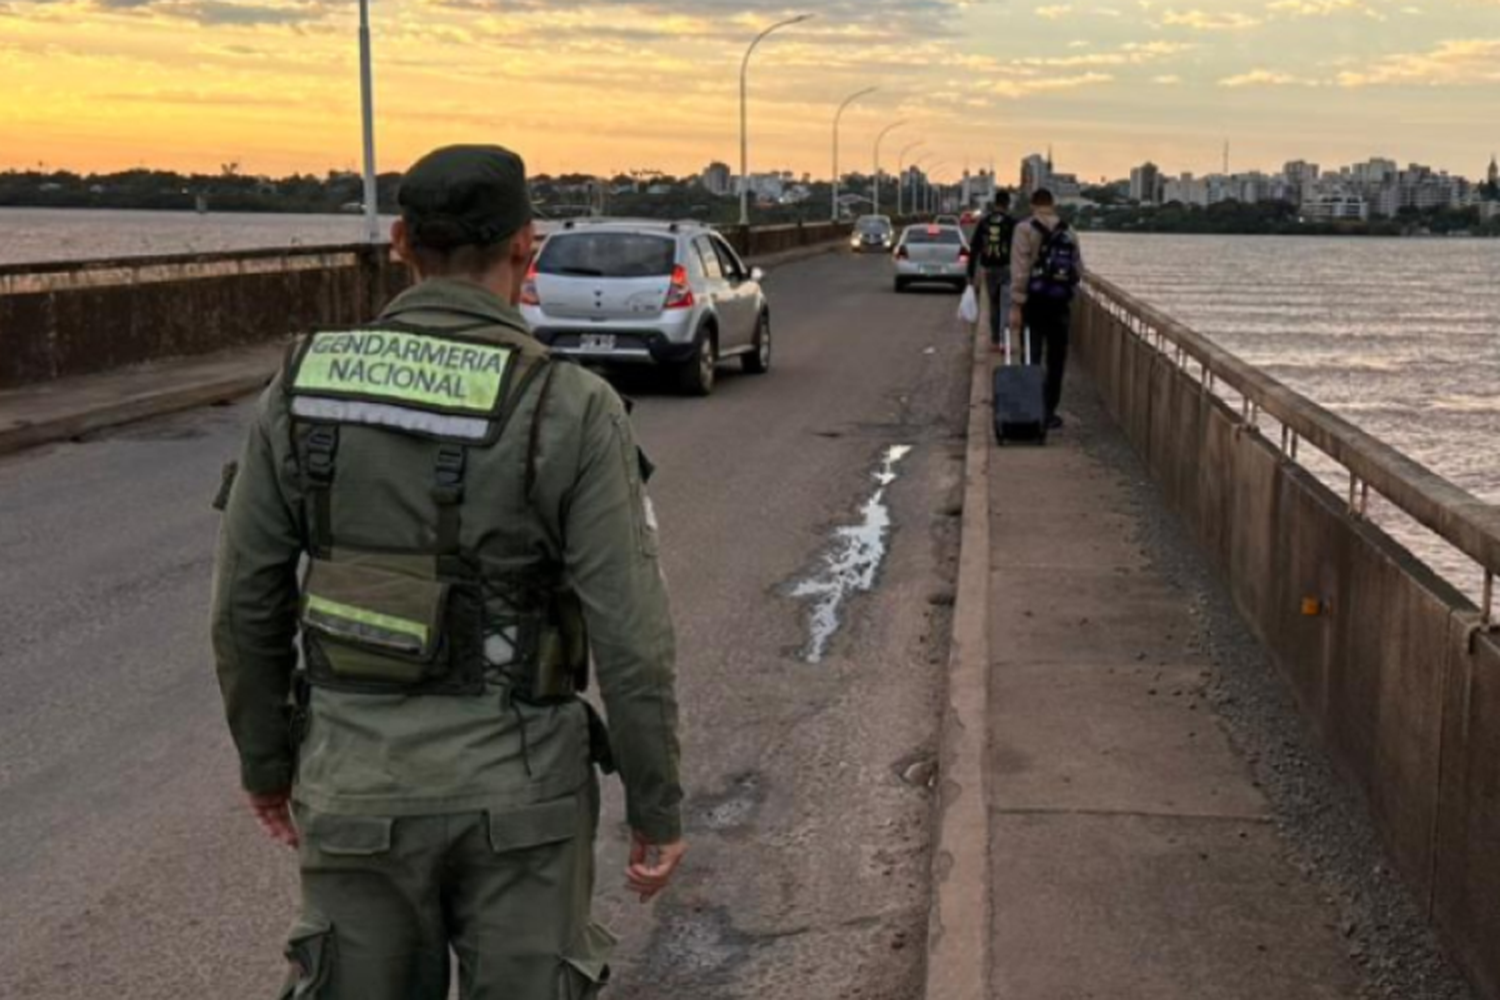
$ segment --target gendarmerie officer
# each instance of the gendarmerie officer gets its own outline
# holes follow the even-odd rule
[[[499,147],[461,146],[437,150],[416,163],[402,181],[393,244],[417,279],[370,327],[318,331],[302,339],[262,399],[236,472],[226,478],[212,623],[218,675],[250,805],[267,834],[299,849],[303,904],[286,951],[292,967],[283,996],[327,1000],[445,1000],[452,952],[457,957],[462,997],[514,1000],[592,997],[606,979],[612,937],[590,917],[599,801],[595,765],[622,775],[633,842],[626,881],[645,901],[665,887],[682,856],[674,639],[640,455],[621,399],[599,377],[550,357],[529,334],[515,305],[534,246],[523,161]],[[579,696],[588,682],[590,650],[611,733]]]

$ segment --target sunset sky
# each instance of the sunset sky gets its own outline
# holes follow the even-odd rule
[[[738,66],[745,45],[758,28],[795,13],[817,16],[768,39],[751,64],[752,168],[829,174],[832,109],[843,96],[868,85],[882,88],[845,116],[845,168],[869,168],[874,132],[899,118],[911,120],[887,139],[885,165],[906,144],[924,139],[931,164],[947,161],[947,176],[994,161],[1011,178],[1022,153],[1054,147],[1059,167],[1088,177],[1117,176],[1149,157],[1171,172],[1216,170],[1228,138],[1235,169],[1273,168],[1297,156],[1333,165],[1380,154],[1477,176],[1500,143],[1500,0],[802,0],[372,0],[380,166],[397,171],[430,146],[456,141],[497,141],[523,152],[535,172],[697,171],[714,158],[737,164]],[[215,171],[231,161],[247,172],[276,174],[356,167],[360,158],[355,0],[0,0],[0,168],[46,166],[85,170],[148,166]]]

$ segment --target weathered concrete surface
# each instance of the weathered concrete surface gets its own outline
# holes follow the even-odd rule
[[[929,915],[925,1000],[986,1000],[992,995],[989,986],[991,903],[989,888],[989,818],[987,813],[990,572],[990,451],[991,389],[985,338],[973,336],[974,360],[968,412],[963,517],[956,596],[938,759],[939,787],[932,866],[932,900]]]
[[[766,377],[739,377],[728,367],[712,399],[679,399],[648,378],[623,383],[638,400],[634,421],[659,470],[652,491],[662,520],[664,562],[679,622],[690,854],[681,882],[660,902],[643,908],[622,889],[624,841],[618,792],[609,792],[600,853],[600,915],[624,936],[611,998],[913,1000],[923,986],[933,770],[948,637],[969,355],[952,328],[954,295],[893,295],[886,260],[824,255],[772,277],[778,336],[776,365]],[[281,943],[296,904],[292,857],[260,837],[242,805],[207,649],[204,610],[216,517],[209,508],[222,462],[240,447],[248,406],[199,410],[1,459],[0,471],[0,769],[0,997],[250,998],[273,995],[282,970]],[[895,527],[876,591],[856,599],[825,663],[805,664],[806,610],[785,588],[819,565],[832,526],[847,521],[868,496],[881,451],[894,444],[914,445],[888,495]]]
[[[318,325],[363,323],[374,308],[405,285],[405,274],[384,249],[359,246],[198,255],[0,268],[0,390],[169,358],[206,354],[283,338]]]
[[[0,390],[112,370],[131,365],[213,353],[273,341],[318,327],[368,322],[381,304],[406,285],[409,277],[385,244],[179,255],[0,267]],[[850,226],[826,224],[735,229],[726,235],[759,265],[839,247]]]
[[[74,438],[111,427],[182,410],[233,400],[258,390],[266,384],[283,356],[284,344],[275,343],[211,355],[131,367],[114,372],[52,381],[0,393],[0,454]]]
[[[1500,887],[1500,856],[1467,845],[1500,842],[1500,810],[1493,805],[1500,778],[1489,714],[1476,714],[1475,693],[1487,694],[1481,666],[1490,648],[1488,640],[1469,641],[1477,610],[1461,593],[1277,449],[1256,428],[1205,388],[1199,373],[1185,369],[1093,299],[1085,298],[1075,328],[1078,356],[1094,376],[1102,397],[1231,592],[1241,615],[1274,658],[1335,763],[1359,790],[1393,861],[1418,904],[1442,929],[1470,978],[1487,997],[1500,997],[1500,905],[1478,887]],[[1456,489],[1419,469],[1406,490],[1421,501],[1424,521],[1467,526],[1453,536],[1475,553],[1487,550],[1482,528],[1495,514],[1463,500],[1447,516],[1436,506]],[[1261,375],[1247,381],[1286,405],[1290,392]],[[1384,456],[1379,466],[1388,488],[1406,460]],[[1340,423],[1330,416],[1317,425],[1334,434]],[[1367,447],[1350,435],[1349,456]]]
[[[281,362],[285,337],[207,354],[136,364],[94,374],[45,380],[11,389],[0,389],[0,455],[207,404],[231,400],[255,391],[265,384]],[[826,243],[752,258],[754,264],[772,272],[779,267],[841,249],[838,243]]]
[[[1149,563],[1135,540],[1140,516],[1117,475],[1085,449],[1088,439],[1104,430],[1076,419],[1044,448],[1005,447],[992,455],[992,572],[989,794],[993,936],[991,996],[1000,1000],[1203,1000],[1327,1000],[1359,997],[1360,980],[1332,907],[1289,859],[1262,794],[1205,699],[1211,669],[1189,601]],[[1076,377],[1068,389],[1073,398],[1092,390]]]

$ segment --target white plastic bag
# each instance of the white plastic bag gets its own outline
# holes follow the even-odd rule
[[[979,320],[979,305],[976,291],[973,285],[966,285],[958,309],[958,317],[961,322],[970,325],[976,324]]]

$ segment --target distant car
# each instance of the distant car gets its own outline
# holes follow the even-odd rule
[[[962,223],[959,216],[948,214],[937,216],[934,221],[937,225],[946,226],[961,227]]]
[[[934,225],[916,225],[907,227],[902,234],[893,255],[894,287],[897,292],[903,292],[911,284],[928,282],[949,284],[961,290],[968,282],[969,247],[961,229],[954,225]]]
[[[960,218],[960,225],[965,228],[972,227],[977,225],[981,217],[980,213],[971,209],[963,212]]]
[[[738,356],[746,373],[761,374],[770,368],[772,348],[769,304],[762,288],[763,272],[747,266],[722,236],[701,224],[606,219],[563,223],[554,229],[529,269],[522,290],[521,311],[537,338],[558,354],[599,365],[655,365],[669,370],[679,389],[690,395],[708,396],[714,388],[718,362]]]
[[[856,220],[851,238],[851,248],[857,253],[872,252],[890,252],[894,243],[894,225],[889,217],[882,215],[866,215]]]

